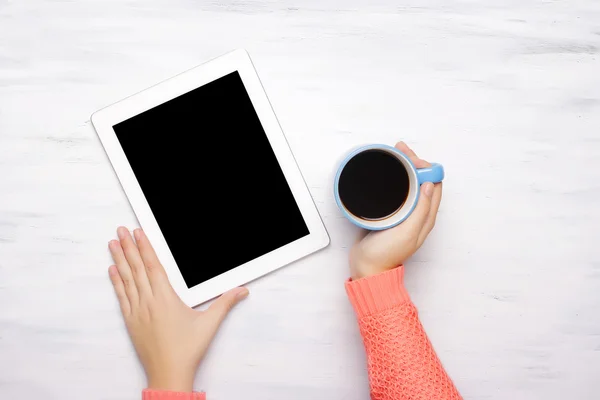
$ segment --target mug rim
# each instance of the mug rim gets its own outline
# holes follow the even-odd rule
[[[334,184],[334,195],[337,206],[347,219],[355,225],[366,230],[377,231],[388,229],[398,225],[407,219],[412,213],[418,202],[420,194],[420,184],[417,169],[409,157],[396,148],[392,146],[384,144],[368,144],[356,148],[348,154],[340,164],[336,173]],[[349,212],[343,204],[339,195],[339,182],[341,174],[346,165],[354,156],[368,150],[381,150],[392,153],[396,156],[401,158],[410,168],[409,172],[413,177],[408,181],[416,183],[410,186],[415,186],[415,195],[411,205],[407,207],[405,202],[395,213],[390,216],[374,222],[386,221],[390,220],[389,224],[380,224],[376,225],[370,224],[368,220],[357,217]],[[402,217],[397,220],[393,220],[392,217],[404,208],[407,210]],[[410,191],[408,197],[410,196]]]

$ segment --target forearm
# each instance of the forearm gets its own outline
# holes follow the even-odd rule
[[[440,362],[418,318],[417,311],[410,299],[403,285],[403,266],[379,275],[348,282],[345,288],[356,312],[367,355],[371,396],[372,400],[409,400],[454,400],[462,398]]]

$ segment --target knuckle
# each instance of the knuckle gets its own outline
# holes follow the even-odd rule
[[[416,251],[421,245],[422,244],[421,240],[420,235],[417,235],[414,239],[413,243],[413,247],[412,252]]]
[[[133,266],[132,270],[137,274],[141,273],[144,269],[145,268],[143,263],[141,262],[135,262],[137,263],[133,263]]]
[[[152,262],[146,262],[145,264],[145,268],[150,272],[154,272],[157,268],[157,266]]]
[[[126,289],[130,289],[134,285],[133,281],[129,278],[125,278],[124,280],[123,278],[123,284],[125,288]]]

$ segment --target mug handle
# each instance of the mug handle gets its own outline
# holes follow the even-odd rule
[[[432,163],[431,167],[416,169],[417,175],[419,181],[419,185],[420,185],[426,182],[438,183],[442,181],[445,175],[443,166],[438,163]]]

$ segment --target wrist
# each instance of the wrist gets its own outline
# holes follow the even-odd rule
[[[378,265],[366,263],[351,263],[350,267],[351,271],[351,276],[352,280],[356,280],[373,276],[378,275],[382,273],[390,270],[398,266],[398,265],[387,267],[383,267]]]
[[[193,386],[194,376],[189,374],[178,375],[176,374],[161,374],[148,377],[148,389],[164,391],[183,392],[193,392]]]
[[[360,243],[351,249],[349,256],[349,262],[351,277],[354,280],[365,278],[380,274],[393,269],[403,264],[401,257],[387,257],[384,251],[376,257],[361,248]]]

